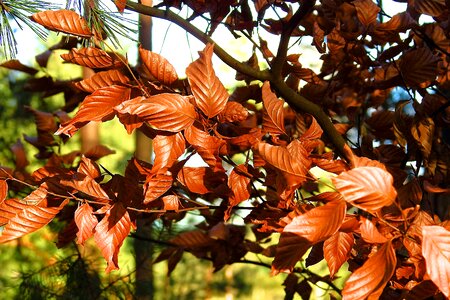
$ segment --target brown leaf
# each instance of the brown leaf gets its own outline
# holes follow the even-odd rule
[[[147,177],[145,184],[145,191],[144,204],[147,204],[157,199],[170,189],[172,187],[173,179],[172,174],[168,171],[165,173],[158,173],[154,175],[153,174]]]
[[[188,78],[195,101],[197,105],[208,118],[212,118],[224,110],[229,96],[227,91],[216,75],[212,65],[213,45],[208,43],[203,51],[199,52],[200,58],[190,64],[186,70],[186,74]]]
[[[129,88],[117,85],[112,85],[99,89],[89,96],[87,96],[81,104],[75,116],[69,121],[61,125],[61,126],[56,132],[57,135],[64,134],[71,136],[80,128],[90,121],[100,121],[104,122],[110,120],[114,117],[114,112],[113,108],[124,101],[129,99],[131,91]]]
[[[3,226],[18,213],[28,206],[27,205],[26,203],[17,199],[7,199],[0,202],[0,226]]]
[[[163,130],[171,132],[178,132],[191,126],[194,122],[196,118],[196,114],[194,106],[189,102],[189,98],[176,94],[163,93],[145,99],[140,101],[128,101],[121,104],[114,108],[118,112],[122,114],[136,115],[143,121],[147,121],[153,126],[160,130]]]
[[[417,87],[421,84],[427,81],[431,81],[435,80],[438,73],[438,65],[439,61],[438,57],[434,56],[427,46],[422,48],[411,50],[403,54],[400,61],[399,66],[403,79],[407,85],[413,87]]]
[[[422,253],[426,262],[427,273],[440,290],[446,297],[450,297],[450,231],[440,226],[422,226],[422,233],[423,237],[422,244]]]
[[[86,48],[77,49],[75,48],[70,50],[70,52],[65,54],[61,54],[61,58],[67,62],[71,63],[76,64],[94,69],[109,68],[116,68],[121,66],[125,63],[121,61],[118,56],[113,57],[106,52],[100,49],[91,47],[84,47]]]
[[[1,203],[5,200],[8,194],[8,185],[6,181],[7,180],[0,179],[0,203]],[[1,207],[1,204],[0,205]]]
[[[184,152],[186,146],[184,137],[180,132],[175,134],[165,135],[160,134],[156,136],[153,140],[153,148],[155,155],[154,163],[152,170],[155,170],[157,172],[164,172],[173,165]]]
[[[191,249],[199,248],[209,246],[214,240],[207,235],[209,234],[207,234],[202,231],[198,230],[193,230],[195,231],[190,231],[182,233],[171,239],[170,240],[171,243],[176,245],[180,247]]]
[[[212,192],[222,184],[226,183],[227,178],[225,174],[221,172],[214,172],[211,168],[207,167],[199,167],[195,168],[191,167],[183,167],[177,176],[178,181],[188,188],[191,192],[199,194],[204,194]]]
[[[423,155],[426,160],[430,155],[432,149],[434,136],[435,126],[433,119],[429,117],[430,118],[423,118],[418,121],[418,123],[414,124],[411,128],[411,133]]]
[[[84,174],[93,179],[95,179],[101,176],[101,172],[99,166],[92,160],[83,156],[82,154],[80,163],[78,167],[77,172]]]
[[[361,300],[366,299],[377,299],[381,294],[385,286],[394,273],[397,260],[395,250],[392,245],[392,241],[391,240],[382,245],[378,251],[365,262],[362,267],[358,268],[350,277],[345,284],[343,291],[342,290],[343,299]]]
[[[251,187],[250,184],[251,179],[250,178],[250,174],[248,174],[247,165],[237,165],[231,172],[228,178],[228,185],[233,194],[229,198],[229,206],[231,207],[235,206],[244,201],[250,198]]]
[[[175,68],[165,58],[158,54],[145,49],[139,46],[139,54],[141,58],[143,64],[151,75],[155,77],[156,80],[165,85],[170,85],[175,82],[178,78]]]
[[[74,173],[70,179],[65,179],[60,181],[61,184],[65,186],[71,187],[87,195],[94,197],[97,201],[106,203],[110,202],[109,196],[103,189],[94,179],[88,176],[81,173]]]
[[[15,70],[23,72],[31,75],[35,75],[38,71],[38,70],[22,64],[19,60],[15,59],[11,60],[9,60],[0,64],[0,66],[11,70]]]
[[[173,210],[177,212],[179,208],[180,204],[180,201],[177,195],[167,195],[162,198],[163,204],[164,204],[163,209],[166,210]]]
[[[351,250],[354,244],[354,240],[353,233],[347,233],[338,231],[331,236],[325,240],[323,247],[324,257],[327,262],[331,279],[337,273],[342,265],[347,261],[350,256]]]
[[[69,201],[65,200],[59,207],[42,207],[34,205],[27,205],[23,206],[20,204],[13,209],[17,211],[14,216],[10,217],[7,223],[3,229],[2,234],[0,237],[0,243],[7,242],[33,232],[43,227],[52,221],[53,219]],[[16,210],[19,206],[21,210]],[[12,202],[7,203],[12,205]]]
[[[104,71],[96,73],[91,77],[74,83],[75,87],[85,92],[92,93],[99,89],[104,87],[109,86],[116,84],[123,84],[129,82],[129,78],[122,73],[118,70],[107,70],[109,71]]]
[[[362,217],[361,218],[361,227],[360,225],[361,236],[365,242],[375,244],[373,243],[377,243],[381,244],[385,243],[389,240],[379,232],[377,228],[373,222],[366,218]]]
[[[273,134],[286,134],[284,123],[284,101],[280,99],[270,90],[270,84],[267,80],[263,85],[262,89],[263,105],[264,105],[263,122],[262,126],[264,131]]]
[[[377,167],[356,167],[358,168],[343,172],[336,177],[332,178],[333,183],[337,189],[342,195],[347,202],[357,207],[370,212],[375,212],[381,209],[382,207],[391,205],[396,198],[397,193],[393,185],[393,178],[389,172]]]
[[[431,16],[436,17],[437,17],[443,14],[446,10],[447,9],[445,0],[414,0],[412,3],[417,12]]]
[[[85,19],[72,10],[49,10],[36,13],[31,16],[31,20],[41,25],[50,30],[58,32],[62,32],[73,35],[85,38],[89,38],[93,36],[93,35]]]
[[[77,236],[77,244],[85,245],[83,243],[93,235],[96,227],[98,223],[97,219],[93,213],[93,208],[87,203],[86,203],[79,206],[75,212],[74,218],[76,225],[78,229]]]
[[[126,0],[114,0],[114,2],[119,12],[122,13],[124,12],[126,5]]]
[[[376,22],[378,14],[380,10],[380,8],[371,0],[357,0],[351,3],[356,7],[356,10],[357,16],[360,22],[366,27],[371,24]]]
[[[228,101],[225,108],[219,115],[219,120],[222,122],[240,122],[245,120],[248,118],[249,114],[248,110],[243,106],[239,103],[234,101]]]
[[[118,254],[124,240],[129,234],[131,227],[131,221],[127,211],[120,202],[114,204],[111,208],[106,211],[105,215],[95,228],[94,238],[96,243],[100,249],[103,256],[107,262],[106,272],[119,269],[118,262]]]

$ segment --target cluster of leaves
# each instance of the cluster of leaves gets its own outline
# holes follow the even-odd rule
[[[159,54],[140,48],[141,67],[133,68],[123,56],[94,47],[73,48],[65,38],[56,48],[71,48],[61,56],[64,61],[93,69],[97,72],[89,79],[60,83],[44,77],[46,91],[66,92],[67,109],[80,105],[71,120],[64,111],[50,113],[31,110],[36,118],[38,137],[25,139],[39,150],[38,157],[46,160],[45,166],[30,174],[26,172],[26,155],[19,143],[14,146],[16,165],[15,169],[0,168],[0,222],[4,227],[0,242],[10,241],[43,227],[57,216],[68,225],[59,233],[58,245],[63,246],[75,239],[80,245],[93,236],[107,263],[107,273],[118,268],[118,253],[124,240],[136,226],[136,218],[143,214],[151,218],[161,218],[165,224],[182,220],[189,211],[197,210],[203,218],[197,230],[183,233],[165,242],[168,247],[155,261],[168,260],[170,274],[185,250],[211,262],[216,270],[233,263],[249,261],[244,257],[249,253],[273,258],[271,274],[290,273],[285,283],[287,294],[302,293],[309,282],[323,281],[340,293],[332,280],[346,261],[352,274],[341,291],[345,299],[375,299],[379,297],[418,299],[438,295],[450,297],[450,224],[448,211],[440,211],[449,192],[448,157],[448,79],[449,69],[447,7],[442,1],[418,0],[409,2],[407,12],[399,13],[383,23],[378,18],[381,9],[370,0],[343,1],[323,0],[317,6],[314,1],[302,1],[295,12],[288,1],[254,1],[255,21],[247,1],[163,1],[163,5],[179,8],[186,4],[194,10],[193,17],[210,14],[210,34],[222,21],[235,34],[251,38],[256,25],[281,38],[277,54],[273,54],[262,37],[255,45],[270,67],[260,71],[256,53],[245,64],[234,60],[207,36],[168,9],[162,10],[126,1],[115,1],[120,11],[127,7],[138,12],[175,22],[207,44],[198,58],[186,68],[187,79],[179,79],[172,65]],[[103,173],[95,160],[108,153],[104,147],[62,156],[54,152],[58,134],[62,140],[73,135],[89,121],[106,122],[116,117],[129,134],[138,129],[153,139],[155,158],[152,166],[134,158],[130,160],[123,175]],[[95,32],[75,11],[61,10],[36,13],[31,19],[47,28],[85,39],[97,38]],[[319,75],[301,65],[300,54],[287,54],[290,37],[311,36],[315,47],[322,55],[322,66]],[[230,95],[216,75],[212,63],[213,52],[237,70],[237,79],[246,82]],[[330,275],[323,278],[298,264],[310,248],[306,266],[325,258]],[[397,103],[394,111],[389,110],[389,96],[395,87],[404,89],[411,98]],[[326,171],[332,182],[326,191],[318,189],[319,179],[314,176],[316,168]],[[342,142],[351,127],[359,134],[351,148]],[[189,167],[185,164],[196,153],[205,161],[205,166]],[[244,219],[246,226],[232,224],[239,210],[250,211]],[[9,198],[8,193],[33,188],[24,199]],[[420,25],[417,20],[423,14],[433,16],[437,22]],[[16,60],[2,65],[13,69],[30,70]],[[269,9],[286,15],[275,20],[264,17]],[[269,243],[276,232],[281,234],[278,244]],[[406,113],[405,106],[412,102],[412,113]],[[245,232],[248,226],[253,232],[252,238]],[[302,197],[304,190],[312,196]]]

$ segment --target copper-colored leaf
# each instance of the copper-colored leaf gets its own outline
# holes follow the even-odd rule
[[[196,114],[194,106],[189,102],[189,98],[176,94],[163,93],[150,97],[139,102],[126,102],[116,107],[115,110],[122,114],[136,115],[141,119],[150,123],[150,124],[158,129],[173,132],[178,132],[192,125],[196,118]]]
[[[430,16],[437,17],[443,14],[445,14],[445,10],[447,9],[445,0],[415,0],[412,2],[415,9],[420,13],[422,13]]]
[[[15,59],[11,59],[13,60],[9,60],[0,64],[0,66],[11,70],[15,70],[27,73],[27,74],[34,75],[38,72],[38,70],[22,64],[19,60]]]
[[[422,48],[411,50],[407,52],[402,56],[399,66],[403,79],[407,85],[412,87],[416,87],[425,82],[434,80],[438,74],[438,65],[439,59],[430,51],[428,47],[422,47]]]
[[[131,221],[128,212],[120,202],[114,204],[111,208],[106,211],[105,215],[95,228],[94,238],[96,243],[100,249],[103,256],[107,262],[106,272],[109,272],[113,270],[119,269],[118,262],[118,254],[124,240],[129,234],[131,227]]]
[[[357,16],[360,22],[366,27],[371,24],[375,22],[376,22],[378,14],[380,10],[380,8],[371,0],[357,0],[351,3],[356,7],[356,10]]]
[[[155,77],[156,80],[165,85],[170,85],[178,79],[178,76],[175,69],[165,58],[158,54],[145,49],[139,46],[139,54],[141,58],[143,64],[151,75]]]
[[[225,174],[221,172],[214,172],[211,168],[207,167],[200,167],[196,168],[190,167],[185,167],[177,174],[177,179],[193,193],[204,194],[212,192],[221,184],[226,183],[227,178]]]
[[[355,206],[367,211],[372,212],[379,211],[382,207],[391,205],[397,196],[397,192],[393,186],[393,178],[391,174],[381,168],[375,167],[360,167],[344,172],[342,172],[339,176],[331,178],[337,189],[343,196],[346,201]]]
[[[225,108],[219,115],[219,120],[222,122],[239,122],[243,121],[247,119],[249,114],[247,109],[239,103],[234,101],[228,101]]]
[[[19,238],[25,235],[33,232],[41,228],[51,222],[54,218],[68,202],[66,199],[59,207],[42,207],[34,205],[28,205],[24,206],[20,205],[22,210],[16,212],[16,213],[13,217],[9,218],[8,222],[5,226],[0,237],[0,244],[14,239]]]
[[[74,219],[78,229],[77,236],[77,243],[83,245],[85,241],[93,235],[98,222],[97,218],[93,215],[93,208],[89,204],[85,203],[78,207],[75,212]]]
[[[81,159],[77,172],[84,174],[88,176],[93,179],[95,179],[101,176],[101,172],[99,166],[92,160],[82,155]]]
[[[66,61],[71,63],[76,64],[94,69],[109,68],[119,67],[123,65],[124,62],[120,61],[119,56],[111,56],[106,52],[100,49],[91,47],[84,48],[78,49],[75,48],[70,50],[70,52],[65,54],[61,54],[61,58]]]
[[[4,200],[6,199],[8,192],[8,185],[6,181],[7,180],[0,179],[0,203]]]
[[[163,209],[166,210],[171,210],[178,211],[180,205],[180,201],[177,195],[167,195],[162,198],[163,204],[164,204]]]
[[[377,26],[377,30],[388,31],[393,31],[404,32],[417,22],[412,18],[408,12],[401,12],[401,13],[394,15],[388,22],[382,23]]]
[[[107,70],[109,71],[104,71],[96,73],[91,77],[74,83],[74,86],[83,91],[90,93],[92,93],[101,88],[112,85],[117,84],[125,83],[129,82],[129,78],[122,73],[118,70]]]
[[[153,147],[155,155],[154,163],[153,168],[156,172],[160,172],[165,170],[171,167],[184,152],[186,147],[184,139],[182,133],[175,133],[177,134],[163,135],[161,134],[156,136],[153,140]]]
[[[48,10],[33,14],[31,17],[32,20],[48,29],[53,31],[62,32],[80,37],[89,38],[93,35],[85,19],[72,10]]]
[[[419,122],[411,127],[411,132],[412,136],[417,143],[425,159],[428,159],[432,149],[434,136],[435,126],[434,122],[432,118],[421,118]]]
[[[71,187],[87,195],[94,197],[96,201],[108,203],[110,201],[108,195],[98,183],[92,178],[81,173],[74,173],[70,179],[61,180],[60,183],[63,185]]]
[[[213,45],[208,43],[203,51],[199,52],[200,58],[190,64],[186,70],[186,73],[197,105],[208,118],[211,118],[219,114],[225,107],[229,96],[227,91],[216,75],[212,65]]]
[[[426,263],[427,272],[431,279],[446,297],[450,297],[450,232],[443,227],[439,226],[422,226],[422,233],[423,237],[422,244],[422,253],[425,259]]]
[[[25,208],[28,207],[26,203],[17,199],[7,199],[0,202],[0,226],[3,226],[8,223],[8,221]]]
[[[248,173],[247,166],[243,165],[237,165],[232,171],[229,176],[228,181],[228,185],[233,194],[229,198],[229,206],[235,206],[245,200],[249,199],[250,195],[251,188],[250,187],[250,183],[251,179]]]
[[[126,5],[126,0],[114,0],[114,2],[119,12],[122,13],[124,12]]]
[[[280,99],[270,90],[270,84],[267,80],[263,85],[262,90],[263,103],[264,105],[263,122],[262,126],[264,131],[273,134],[286,134],[284,123],[284,111],[283,107],[284,105],[284,101]]]
[[[332,235],[332,236],[325,240],[323,247],[324,257],[327,262],[330,274],[330,277],[332,277],[337,273],[340,268],[347,260],[350,256],[350,253],[354,243],[353,233],[347,233],[338,231]]]
[[[300,139],[301,140],[309,140],[320,139],[323,133],[323,131],[322,129],[314,117],[312,117],[312,121],[310,126],[302,135]]]
[[[362,217],[361,220],[361,227],[360,225],[361,236],[365,242],[370,243],[378,243],[382,244],[387,242],[388,239],[379,232],[377,228],[373,222],[366,218]]]
[[[295,265],[312,245],[328,238],[337,232],[341,225],[346,215],[346,203],[343,201],[334,201],[313,209],[304,214],[295,217],[284,229],[279,241],[275,258],[272,264],[272,274],[276,274],[280,272],[291,272]]]
[[[56,134],[65,134],[71,136],[80,128],[90,121],[102,121],[102,122],[110,120],[114,117],[114,112],[113,108],[124,101],[129,99],[131,90],[129,88],[117,85],[112,85],[99,89],[89,96],[87,96],[81,104],[79,109],[74,117],[69,121],[61,125]]]
[[[146,190],[144,200],[144,204],[148,204],[150,202],[155,200],[161,196],[172,187],[173,179],[171,172],[167,172],[165,173],[158,173],[154,175],[153,174],[147,177],[145,185]]]
[[[195,231],[190,231],[182,233],[171,239],[170,242],[180,247],[191,249],[205,247],[211,244],[214,240],[207,235],[209,234],[207,234],[202,231],[198,230],[193,230]]]
[[[343,299],[361,300],[366,299],[378,299],[382,292],[386,284],[390,279],[394,273],[397,260],[395,250],[392,245],[392,241],[388,241],[387,243],[383,244],[377,252],[372,256],[359,268],[354,272],[347,281],[342,292]]]

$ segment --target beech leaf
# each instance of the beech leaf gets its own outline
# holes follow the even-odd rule
[[[163,172],[172,166],[184,152],[186,145],[184,137],[180,132],[175,134],[165,135],[161,134],[157,135],[153,140],[153,148],[155,155],[154,163],[152,169],[156,172]]]
[[[237,165],[231,172],[228,178],[228,185],[233,194],[229,198],[229,206],[233,207],[246,200],[250,197],[251,188],[250,184],[251,180],[247,170],[247,166],[243,165]]]
[[[6,181],[7,180],[0,179],[0,203],[4,200],[6,199],[8,192],[8,185]]]
[[[262,94],[264,109],[263,118],[263,122],[262,126],[264,131],[273,134],[286,134],[284,123],[284,101],[280,99],[270,90],[270,84],[267,80],[262,87]]]
[[[375,212],[381,209],[382,207],[391,205],[394,201],[396,199],[397,193],[393,185],[393,178],[391,174],[384,170],[378,167],[357,167],[357,168],[347,171],[342,172],[336,177],[331,178],[334,185],[344,198],[344,200],[357,207],[370,212]]]
[[[425,259],[427,272],[431,279],[446,297],[450,297],[450,231],[440,226],[422,226],[422,253]]]
[[[354,242],[354,238],[353,233],[349,233],[343,232],[338,231],[331,236],[325,240],[323,247],[324,257],[327,263],[329,270],[331,279],[337,273],[342,265],[347,261],[350,256],[351,250],[353,246]]]
[[[196,104],[209,119],[214,117],[224,110],[229,96],[227,91],[216,75],[212,65],[213,45],[211,44],[207,44],[204,50],[199,53],[200,57],[186,68],[186,74],[188,78]]]
[[[139,54],[141,58],[143,64],[151,75],[155,77],[159,82],[165,85],[170,85],[178,79],[178,76],[174,67],[165,58],[158,54],[145,49],[139,46]]]
[[[31,16],[31,20],[43,26],[48,29],[53,31],[62,32],[73,35],[85,38],[89,38],[93,35],[85,19],[72,10],[66,10],[64,9],[55,11],[49,10],[36,13]]]
[[[77,236],[77,243],[83,245],[85,241],[93,235],[98,222],[97,218],[93,214],[93,208],[88,204],[86,203],[79,206],[75,212],[74,218],[76,225],[78,229]]]
[[[85,92],[92,93],[101,88],[116,84],[123,84],[129,82],[129,78],[122,73],[118,70],[109,70],[96,73],[93,76],[75,83],[74,84],[75,87]]]
[[[103,256],[107,262],[106,272],[109,273],[110,271],[119,269],[118,262],[118,254],[123,242],[130,232],[131,226],[131,221],[128,212],[119,201],[106,211],[105,215],[95,228],[94,238],[96,243],[100,249]]]
[[[361,218],[361,227],[360,225],[361,236],[365,242],[374,244],[378,243],[382,244],[387,242],[388,240],[387,238],[380,233],[373,222],[366,218],[362,217]]]
[[[150,202],[155,200],[161,196],[167,191],[171,188],[173,181],[172,173],[168,172],[166,173],[158,173],[154,175],[153,174],[147,177],[145,185],[145,191],[144,204],[148,204]]]
[[[392,245],[392,241],[391,240],[381,246],[376,253],[372,256],[359,268],[352,274],[345,284],[342,294],[344,300],[351,299],[351,300],[376,299],[380,296],[385,286],[394,273],[397,261],[395,250]]]
[[[92,47],[87,47],[78,49],[74,48],[69,51],[69,53],[61,54],[61,58],[67,62],[94,69],[111,68],[116,68],[124,65],[124,63],[120,60],[118,56],[113,57],[106,52],[100,49]]]

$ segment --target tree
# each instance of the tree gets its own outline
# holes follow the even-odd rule
[[[165,1],[152,7],[129,1],[114,1],[119,12],[126,10],[170,21],[205,43],[205,47],[186,69],[187,79],[180,79],[169,61],[158,54],[140,47],[139,54],[144,67],[134,69],[123,56],[111,51],[104,39],[119,29],[112,16],[93,4],[89,21],[72,10],[48,10],[33,14],[30,19],[48,29],[78,37],[78,48],[69,47],[64,39],[57,48],[70,48],[61,57],[67,62],[96,69],[96,75],[89,79],[68,83],[64,86],[81,101],[74,117],[69,119],[62,113],[34,112],[39,135],[33,142],[46,161],[44,166],[30,174],[25,167],[23,151],[16,151],[16,166],[12,169],[3,168],[0,182],[1,220],[4,227],[0,242],[8,242],[42,227],[63,214],[68,226],[59,233],[61,239],[82,244],[92,236],[107,262],[106,273],[119,268],[117,256],[125,237],[143,238],[134,234],[137,216],[144,214],[150,219],[160,218],[166,226],[186,218],[187,212],[198,211],[203,220],[194,231],[185,232],[165,241],[154,241],[166,246],[155,261],[168,261],[170,275],[185,251],[210,262],[217,271],[229,264],[246,263],[271,268],[272,274],[289,273],[284,284],[287,299],[309,290],[309,283],[325,282],[334,295],[349,299],[450,297],[450,257],[448,119],[448,76],[449,72],[448,7],[442,0],[408,1],[405,11],[388,17],[378,3],[368,0],[344,1]],[[96,160],[107,153],[99,151],[68,156],[58,155],[53,144],[71,137],[89,121],[108,121],[116,117],[129,133],[138,128],[153,140],[155,159],[153,165],[131,158],[122,176],[102,170]],[[249,39],[255,45],[248,61],[240,62],[220,46],[220,40],[213,40],[213,32],[224,25],[234,36]],[[236,79],[244,84],[229,94],[217,76],[212,63],[213,54],[237,71]],[[322,66],[318,73],[301,65],[298,45],[308,37],[321,56]],[[351,274],[342,289],[333,283],[337,273],[347,261]],[[326,259],[329,276],[316,275],[307,266]],[[186,163],[196,153],[206,162],[203,167],[187,167]],[[263,30],[279,38],[277,47],[270,45],[260,36]],[[274,259],[270,263],[248,259],[249,253]],[[197,18],[207,19],[208,28],[197,28],[191,21]],[[2,66],[19,70],[25,67],[16,61],[8,61]],[[177,12],[184,7],[190,8],[191,16],[183,19]],[[423,14],[433,17],[434,22],[423,24],[418,21]],[[9,197],[19,191],[29,191],[24,199]],[[2,1],[2,13],[9,13],[9,1]],[[398,90],[404,91],[405,99],[395,99]],[[233,222],[245,211],[244,223]],[[105,20],[98,28],[93,20]],[[265,60],[266,66],[261,69],[260,58]],[[279,233],[279,242],[273,239]]]

